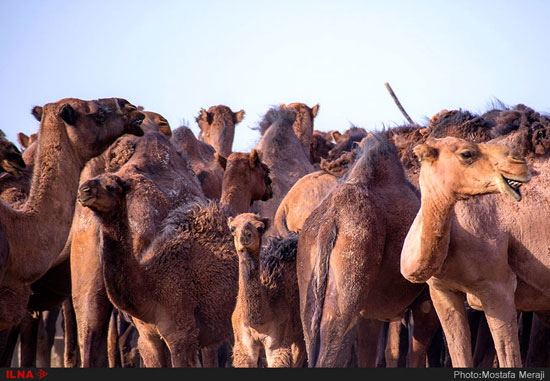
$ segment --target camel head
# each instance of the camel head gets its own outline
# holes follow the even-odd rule
[[[296,102],[297,103],[292,103],[287,105],[283,104],[280,105],[281,108],[290,110],[295,112],[299,115],[303,115],[308,117],[308,119],[312,122],[315,117],[317,116],[319,109],[319,104],[317,104],[313,107],[311,108],[305,104]],[[298,120],[301,117],[297,117]]]
[[[88,207],[101,217],[117,216],[124,201],[125,195],[128,191],[130,187],[129,183],[124,181],[114,174],[106,173],[84,182],[79,188],[78,193],[78,202],[84,207]]]
[[[142,112],[138,111],[137,108],[124,99],[116,98],[101,99],[88,101],[72,98],[67,98],[54,103],[49,103],[42,107],[35,106],[31,112],[40,122],[39,136],[54,139],[68,141],[75,155],[85,162],[91,158],[99,155],[112,143],[119,137],[126,133],[140,136],[144,134],[140,126],[145,116]]]
[[[250,203],[255,200],[267,201],[273,196],[273,192],[271,184],[272,182],[269,176],[270,170],[265,164],[261,162],[259,150],[254,149],[249,153],[242,153],[238,152],[232,153],[224,162],[218,157],[218,161],[224,169],[224,174],[222,184],[222,193],[226,190],[238,184],[245,184],[249,190],[251,199]]]
[[[239,123],[243,120],[245,112],[241,110],[235,113],[228,107],[223,105],[211,106],[208,110],[202,109],[196,119],[200,129],[199,140],[207,143],[214,147],[217,152],[226,157],[232,152],[232,147],[234,136],[235,125]]]
[[[343,134],[333,131],[331,135],[336,142],[335,146],[329,151],[327,158],[328,161],[332,161],[338,159],[345,152],[349,152],[353,150],[356,146],[363,138],[367,136],[367,132],[365,129],[358,127],[352,127]]]
[[[157,113],[149,111],[141,111],[145,114],[145,118],[142,123],[141,126],[145,133],[148,131],[158,131],[169,138],[173,135],[168,121],[161,115]]]
[[[6,173],[18,177],[22,174],[26,167],[25,163],[23,160],[22,155],[18,148],[13,144],[9,141],[5,139],[0,139],[0,174]]]
[[[34,163],[34,158],[36,153],[38,137],[38,133],[34,133],[28,136],[23,133],[21,131],[18,135],[18,141],[22,149],[22,158],[26,165],[30,165]]]
[[[258,214],[248,213],[242,213],[233,218],[234,217],[228,217],[228,226],[234,238],[234,244],[239,256],[247,254],[255,255],[259,255],[263,233],[268,229],[270,222],[270,218],[261,218]]]
[[[420,183],[422,189],[436,189],[442,194],[455,199],[464,199],[474,195],[497,193],[507,194],[517,201],[521,200],[520,186],[530,180],[531,176],[525,159],[515,152],[504,146],[482,143],[478,144],[452,137],[446,137],[439,139],[432,138],[414,148],[414,153],[421,162]]]

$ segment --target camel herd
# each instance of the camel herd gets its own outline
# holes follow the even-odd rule
[[[2,366],[34,367],[41,356],[48,365],[56,322],[63,321],[64,367],[495,367],[550,366],[550,237],[546,232],[550,214],[550,118],[523,105],[495,108],[479,116],[463,110],[443,110],[430,119],[428,126],[404,125],[373,132],[354,126],[345,131],[318,131],[313,126],[320,107],[293,103],[270,108],[256,128],[262,136],[250,152],[232,152],[235,129],[244,117],[244,110],[234,112],[224,104],[200,110],[196,120],[201,130],[197,138],[187,125],[172,129],[164,117],[118,98],[87,101],[69,98],[31,109],[39,124],[36,135],[18,134],[21,150],[0,134],[0,346]],[[39,343],[39,334],[49,339]]]

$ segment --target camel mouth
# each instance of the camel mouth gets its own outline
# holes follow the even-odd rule
[[[520,192],[520,188],[522,185],[530,180],[530,176],[522,178],[516,178],[514,179],[506,177],[501,174],[502,184],[504,184],[504,188],[505,192],[515,199],[518,202],[522,200],[522,196]]]
[[[84,185],[79,189],[78,196],[78,201],[82,206],[87,207],[91,205],[92,205],[95,200],[95,193],[91,187],[86,185]]]

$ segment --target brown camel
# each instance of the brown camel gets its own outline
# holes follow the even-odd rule
[[[244,213],[234,217],[228,217],[228,225],[234,237],[234,243],[239,259],[239,287],[236,306],[232,316],[232,321],[235,343],[233,350],[233,367],[257,367],[260,350],[264,348],[268,367],[301,367],[305,359],[305,347],[299,314],[299,299],[296,275],[296,253],[298,238],[296,234],[285,238],[272,238],[262,249],[262,236],[270,221],[253,213]]]
[[[0,129],[0,199],[9,204],[21,206],[29,194],[31,173],[24,160],[20,151],[10,141],[6,139],[4,134]]]
[[[197,351],[201,348],[217,347],[232,334],[230,319],[236,301],[238,270],[231,234],[225,222],[232,210],[238,213],[246,211],[254,199],[271,197],[271,190],[267,167],[260,162],[256,150],[249,154],[235,153],[228,157],[220,203],[191,202],[173,210],[164,221],[164,227],[149,246],[136,251],[132,246],[128,223],[129,212],[126,194],[140,185],[122,179],[115,174],[107,173],[81,184],[79,195],[80,203],[94,210],[101,223],[102,248],[101,253],[102,267],[107,293],[112,303],[118,308],[132,315],[139,333],[139,351],[147,367],[167,366],[171,363],[174,367],[193,366],[197,364]],[[164,356],[164,342],[170,351],[169,363]]]
[[[332,136],[327,132],[317,130],[313,131],[311,146],[311,160],[312,164],[320,164],[321,160],[327,158],[330,151],[336,144],[332,142]]]
[[[279,107],[282,109],[286,109],[296,113],[296,118],[293,124],[293,129],[296,135],[301,142],[305,152],[312,162],[313,164],[313,160],[311,150],[313,140],[314,122],[314,118],[316,117],[319,110],[319,103],[312,108],[303,103],[292,103],[287,105],[283,104]]]
[[[189,169],[186,157],[179,154],[169,141],[159,133],[157,113],[145,112],[146,117],[142,125],[145,133],[144,137],[122,137],[100,156],[91,160],[82,171],[80,184],[107,171],[116,172],[125,179],[131,179],[143,185],[136,191],[127,196],[134,234],[137,238],[134,244],[138,247],[145,247],[152,241],[157,232],[162,221],[171,209],[182,203],[190,201],[194,197],[203,197],[197,179]],[[71,262],[72,296],[78,329],[78,340],[80,348],[81,363],[82,367],[104,367],[108,365],[107,352],[107,325],[111,315],[112,305],[107,297],[99,260],[100,243],[99,238],[99,225],[91,210],[77,203],[70,234],[66,247]]]
[[[367,135],[367,131],[363,128],[358,127],[354,127],[349,128],[343,135],[336,131],[332,131],[333,138],[336,143],[334,147],[329,151],[327,158],[328,161],[333,161],[337,159],[346,152],[350,152],[355,148],[356,144],[360,142]]]
[[[186,152],[191,166],[200,181],[202,189],[206,197],[212,199],[219,199],[221,195],[222,182],[223,176],[223,165],[220,165],[220,162],[226,159],[219,155],[211,145],[197,139],[189,127],[181,126],[172,132],[171,142],[179,152]]]
[[[234,136],[235,126],[243,120],[245,112],[241,110],[235,113],[228,107],[223,105],[217,105],[209,108],[208,110],[202,109],[196,119],[200,129],[199,140],[209,144],[222,156],[226,158],[231,154]]]
[[[260,123],[260,129],[263,135],[256,148],[261,154],[261,159],[270,169],[272,176],[273,198],[267,201],[256,201],[253,206],[252,211],[264,217],[273,219],[277,209],[288,191],[300,178],[314,171],[313,167],[300,141],[296,136],[292,127],[296,116],[295,112],[284,109],[271,108]],[[266,238],[274,234],[275,229],[272,225],[266,233]]]
[[[394,146],[381,134],[373,134],[366,138],[356,161],[342,180],[311,214],[306,220],[300,233],[297,258],[297,270],[300,295],[300,310],[310,367],[326,367],[343,366],[338,353],[348,353],[353,340],[345,338],[357,321],[359,314],[367,319],[392,320],[399,319],[405,310],[421,292],[425,285],[416,285],[407,281],[399,272],[399,259],[401,244],[418,209],[420,202],[412,185],[407,181]]]
[[[550,296],[547,285],[550,280],[550,260],[547,254],[548,245],[543,229],[550,213],[546,205],[544,193],[550,180],[546,174],[547,159],[534,157],[529,164],[535,176],[525,188],[523,202],[518,188],[531,179],[526,159],[505,146],[522,149],[526,146],[525,134],[529,132],[516,127],[517,131],[492,141],[499,144],[476,144],[454,138],[432,139],[414,149],[421,162],[420,181],[422,205],[404,243],[401,259],[401,271],[406,278],[414,282],[428,282],[431,295],[447,339],[453,367],[473,366],[470,335],[464,304],[464,293],[472,307],[484,310],[495,345],[500,367],[521,367],[519,347],[516,309],[524,311],[550,311]],[[535,133],[531,142],[537,143],[539,136]],[[504,194],[473,197],[493,193]]]
[[[48,270],[61,251],[68,234],[72,217],[79,173],[88,159],[99,154],[113,141],[124,133],[143,134],[139,126],[145,116],[125,100],[116,98],[87,101],[71,98],[46,105],[42,108],[34,107],[34,115],[40,116],[41,120],[37,151],[30,193],[26,202],[21,208],[13,209],[4,203],[0,203],[2,210],[1,255],[3,276],[0,303],[0,328],[6,328],[18,323],[25,312],[30,291],[29,284],[37,279]],[[49,212],[53,208],[57,217],[53,220]],[[37,244],[28,246],[29,239]]]

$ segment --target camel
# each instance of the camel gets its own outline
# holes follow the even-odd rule
[[[207,111],[203,107],[196,119],[200,129],[199,140],[209,144],[222,156],[226,158],[231,154],[234,136],[235,126],[243,120],[245,112],[241,110],[235,113],[228,107],[223,105],[211,106]]]
[[[262,133],[262,137],[256,146],[257,150],[261,152],[261,159],[270,169],[272,176],[273,198],[267,201],[256,201],[251,211],[272,220],[281,201],[292,186],[305,175],[315,171],[300,141],[296,136],[292,127],[296,116],[295,112],[280,108],[272,108],[266,114],[260,123],[260,129]],[[266,231],[266,237],[272,236],[276,229],[272,226]]]
[[[100,233],[102,238],[101,263],[107,293],[113,305],[132,316],[140,335],[138,342],[139,351],[147,367],[167,366],[180,367],[197,365],[197,351],[201,348],[216,348],[232,334],[230,319],[236,301],[238,267],[230,232],[225,222],[232,209],[236,214],[246,211],[254,199],[268,199],[272,193],[267,167],[260,162],[258,153],[254,150],[250,154],[234,153],[228,157],[224,176],[222,196],[219,203],[202,201],[187,203],[173,210],[164,221],[162,230],[148,247],[133,248],[128,223],[129,219],[128,192],[139,191],[139,185],[125,180],[113,173],[106,173],[83,183],[79,191],[79,202],[84,206],[92,209],[100,222]],[[170,360],[165,359],[164,342],[170,353]]]
[[[420,294],[425,286],[408,282],[399,272],[399,257],[403,240],[418,210],[420,203],[414,188],[407,180],[394,146],[381,134],[372,134],[366,138],[355,162],[341,181],[310,215],[305,222],[299,236],[297,259],[297,271],[300,296],[300,312],[310,367],[328,367],[343,366],[340,353],[348,353],[354,340],[350,336],[359,316],[370,319],[385,320],[398,320],[405,310]]]
[[[142,124],[145,134],[141,137],[122,137],[114,143],[101,155],[91,160],[82,171],[79,185],[107,171],[116,172],[126,179],[132,179],[143,185],[138,192],[133,192],[127,196],[136,240],[134,244],[138,247],[145,247],[152,241],[169,210],[196,197],[204,197],[196,178],[189,168],[188,162],[163,135],[168,133],[159,134],[160,129],[158,123],[163,121],[156,113],[145,111],[145,118]],[[107,349],[107,325],[111,315],[112,305],[107,296],[99,261],[100,242],[99,237],[99,224],[91,210],[77,203],[66,250],[60,257],[70,255],[72,298],[78,329],[78,339],[82,367],[104,367],[108,366]]]
[[[2,285],[12,287],[31,283],[47,271],[53,261],[62,250],[70,228],[76,197],[76,191],[79,175],[87,160],[100,154],[107,146],[124,133],[143,134],[139,125],[145,116],[125,100],[116,98],[87,101],[71,98],[67,98],[54,103],[50,103],[41,108],[41,117],[37,153],[29,197],[23,207],[16,210],[4,203],[0,203],[0,212],[3,231],[2,238],[4,249],[1,253],[1,261]],[[55,210],[56,219],[51,219],[50,210]],[[35,245],[28,245],[32,240]]]
[[[347,130],[344,134],[340,134],[340,133],[336,131],[332,131],[331,135],[336,143],[334,147],[329,151],[327,158],[328,161],[333,161],[337,159],[346,152],[352,151],[356,144],[360,142],[367,135],[367,131],[363,128],[354,126]]]
[[[544,200],[548,182],[547,159],[539,154],[545,152],[544,127],[541,123],[531,123],[528,112],[513,110],[504,112],[495,132],[504,131],[504,135],[492,140],[490,144],[476,144],[453,138],[431,139],[414,149],[421,162],[420,181],[422,205],[408,233],[402,250],[401,273],[412,282],[428,282],[431,296],[445,332],[453,367],[469,367],[473,365],[470,336],[464,305],[464,294],[471,306],[484,311],[495,344],[499,365],[505,367],[521,367],[516,311],[538,311],[540,317],[545,318],[550,307],[550,296],[547,285],[550,280],[550,260],[547,254],[548,243],[544,231],[550,212]],[[529,168],[524,157],[516,152],[528,153],[530,157]]]
[[[6,139],[4,134],[0,129],[0,199],[11,205],[16,205],[21,206],[29,193],[31,172],[23,159],[21,152],[17,149],[13,143]]]
[[[332,141],[332,139],[328,133],[318,130],[314,130],[313,132],[310,152],[311,156],[311,162],[315,167],[319,166],[322,159],[326,159],[330,150],[334,148],[335,145]]]
[[[299,299],[296,276],[296,263],[297,235],[290,235],[286,238],[273,238],[262,249],[262,236],[270,221],[253,213],[244,213],[234,217],[228,217],[228,225],[234,237],[234,243],[239,259],[239,287],[236,306],[232,316],[232,323],[235,340],[233,351],[233,367],[257,367],[260,350],[264,348],[268,367],[301,367],[305,359],[305,347],[299,314]]]
[[[314,119],[317,115],[319,110],[319,104],[317,104],[311,108],[303,103],[292,103],[287,105],[281,103],[280,108],[290,110],[296,113],[296,118],[293,124],[293,129],[296,135],[301,142],[305,152],[313,164],[314,160],[311,152],[313,140],[314,124]]]
[[[211,145],[197,139],[191,130],[185,126],[181,126],[174,130],[171,138],[171,142],[179,152],[186,152],[191,166],[200,181],[202,189],[206,197],[212,199],[219,199],[221,195],[222,182],[223,176],[223,164],[219,164],[226,159],[219,155]]]

